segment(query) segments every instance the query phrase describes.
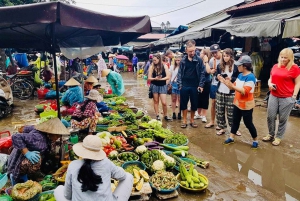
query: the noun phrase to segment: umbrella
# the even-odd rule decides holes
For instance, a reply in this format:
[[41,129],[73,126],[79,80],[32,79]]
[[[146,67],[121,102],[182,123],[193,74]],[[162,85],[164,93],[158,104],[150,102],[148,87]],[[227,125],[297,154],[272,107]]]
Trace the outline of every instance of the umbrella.
[[120,55],[116,56],[117,59],[122,60],[129,60],[129,58],[127,56],[123,55]]
[[[150,20],[149,16],[127,17],[114,16],[87,10],[71,5],[59,2],[49,2],[45,3],[39,3],[15,6],[1,7],[0,10],[0,48],[34,48],[48,51],[55,57],[55,53],[60,50],[58,44],[68,40],[69,48],[73,47],[80,48],[76,45],[72,45],[71,39],[86,36],[100,36],[104,46],[116,45],[120,43],[124,44],[140,36],[152,31]],[[57,69],[56,58],[54,61],[55,83],[58,87]],[[58,108],[58,116],[60,119],[59,100],[59,90],[56,86],[56,96]]]

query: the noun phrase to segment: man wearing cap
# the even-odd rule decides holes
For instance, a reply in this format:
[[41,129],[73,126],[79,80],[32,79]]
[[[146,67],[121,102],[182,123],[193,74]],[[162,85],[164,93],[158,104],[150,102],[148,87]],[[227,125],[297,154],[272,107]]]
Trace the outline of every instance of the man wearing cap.
[[[211,116],[210,123],[209,123],[204,127],[207,128],[211,128],[213,127],[215,122],[216,108],[216,94],[218,87],[218,82],[216,78],[216,74],[217,66],[220,62],[222,57],[222,55],[220,47],[218,44],[214,44],[210,46],[210,51],[212,55],[212,57],[209,62],[210,69],[211,69],[209,73],[213,75],[212,80],[210,92],[210,99],[212,100],[211,105]],[[208,63],[204,64],[207,65],[207,64]]]
[[75,103],[82,103],[83,101],[83,94],[82,90],[80,86],[80,83],[73,78],[71,78],[67,83],[66,81],[65,86],[68,86],[69,88],[63,95],[61,100],[64,105],[68,105],[72,106]]
[[189,40],[186,44],[186,50],[187,56],[184,56],[181,61],[177,76],[177,81],[180,92],[180,109],[183,114],[183,122],[181,128],[187,128],[187,105],[190,99],[191,105],[191,110],[190,125],[194,128],[199,127],[194,122],[194,116],[197,109],[198,101],[198,92],[202,93],[205,82],[205,68],[202,59],[195,54],[195,49],[196,49],[194,40]]
[[42,160],[47,152],[48,154],[51,150],[50,144],[55,141],[63,135],[69,135],[70,133],[63,124],[58,118],[54,118],[42,123],[35,126],[32,125],[24,127],[22,133],[17,133],[12,136],[13,149],[8,160],[8,169],[7,173],[10,174],[11,181],[13,185],[20,182],[26,182],[28,179],[26,175],[35,169],[40,169],[41,163],[41,158]]
[[132,63],[134,70],[134,72],[137,72],[138,70],[137,66],[138,60],[138,56],[137,58],[135,53],[133,54]]

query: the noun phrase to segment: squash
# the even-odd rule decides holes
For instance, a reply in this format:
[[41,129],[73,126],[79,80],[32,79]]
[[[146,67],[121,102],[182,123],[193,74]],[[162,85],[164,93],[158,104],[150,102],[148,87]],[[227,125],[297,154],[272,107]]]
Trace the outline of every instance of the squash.
[[145,182],[149,181],[149,176],[147,172],[143,170],[139,170],[140,175],[141,175]]
[[137,184],[135,188],[136,188],[136,190],[140,191],[142,188],[144,183],[144,179],[142,177],[139,182]]
[[137,169],[133,169],[133,173],[134,177],[135,178],[139,180],[140,180],[140,174],[138,170]]
[[133,185],[135,186],[139,181],[139,179],[135,178],[134,177]]

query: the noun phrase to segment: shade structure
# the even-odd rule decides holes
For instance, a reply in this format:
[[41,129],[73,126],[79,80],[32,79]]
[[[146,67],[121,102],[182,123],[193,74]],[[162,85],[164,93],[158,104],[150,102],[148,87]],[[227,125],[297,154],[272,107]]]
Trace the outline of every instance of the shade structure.
[[150,16],[128,17],[113,16],[84,9],[71,5],[58,2],[50,2],[48,3],[40,3],[17,6],[1,7],[0,10],[0,47],[5,48],[10,48],[14,47],[23,48],[40,48],[43,50],[47,48],[51,39],[51,28],[50,24],[55,24],[55,36],[57,42],[63,41],[67,39],[76,37],[97,35],[101,36],[104,46],[116,45],[126,43],[139,36],[147,33],[151,31]]
[[243,37],[275,37],[281,34],[282,23],[284,19],[285,20],[300,14],[300,10],[297,8],[290,9],[286,9],[282,10],[263,13],[239,17],[234,17],[208,28],[213,29],[218,29],[225,30],[231,34],[236,36]]
[[[126,43],[136,38],[149,32],[152,30],[149,16],[131,17],[126,17],[114,16],[87,10],[71,5],[58,2],[51,2],[47,3],[40,3],[17,6],[3,7],[0,8],[0,48],[34,48],[49,51],[55,58],[55,53],[59,48],[58,44],[64,41],[85,36],[101,36],[104,46],[116,45]],[[54,59],[54,66],[56,87],[58,85],[56,60]],[[56,96],[58,108],[58,116],[60,118],[58,86],[56,89]],[[78,48],[77,44],[75,47]]]
[[284,30],[283,35],[282,37],[285,38],[296,37],[300,36],[300,17],[296,17],[294,18],[293,18],[286,20],[285,26]]

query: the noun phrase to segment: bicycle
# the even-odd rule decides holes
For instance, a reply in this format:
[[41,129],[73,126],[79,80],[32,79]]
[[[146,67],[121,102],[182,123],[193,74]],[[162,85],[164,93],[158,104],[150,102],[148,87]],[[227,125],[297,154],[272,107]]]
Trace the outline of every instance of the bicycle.
[[18,98],[22,100],[24,100],[29,99],[32,95],[34,91],[33,82],[33,78],[31,74],[16,74],[12,75],[6,75],[7,81],[10,84],[13,95]]

